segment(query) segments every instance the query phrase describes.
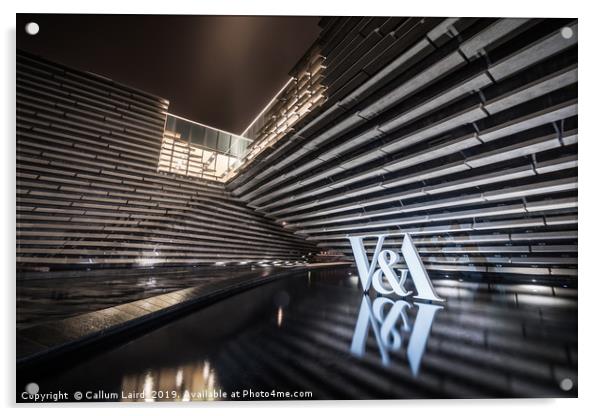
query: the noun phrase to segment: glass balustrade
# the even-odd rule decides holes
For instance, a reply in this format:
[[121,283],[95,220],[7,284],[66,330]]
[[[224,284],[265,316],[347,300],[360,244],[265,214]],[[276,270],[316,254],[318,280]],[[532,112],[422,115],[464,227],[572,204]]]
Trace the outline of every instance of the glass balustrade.
[[167,116],[159,162],[157,170],[192,177],[226,182],[235,176],[241,168],[268,148],[273,146],[281,139],[301,120],[314,109],[318,107],[326,100],[325,87],[322,83],[325,58],[320,53],[319,49],[312,49],[300,63],[293,76],[273,98],[240,136],[214,128],[171,114]]
[[165,126],[158,167],[159,171],[197,178],[221,181],[225,181],[228,172],[238,166],[246,153],[250,143],[250,139],[194,122],[172,114],[168,114]]

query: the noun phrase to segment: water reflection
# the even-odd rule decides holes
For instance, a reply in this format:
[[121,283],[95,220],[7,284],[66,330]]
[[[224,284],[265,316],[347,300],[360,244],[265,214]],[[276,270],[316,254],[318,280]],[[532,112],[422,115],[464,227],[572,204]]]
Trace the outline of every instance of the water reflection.
[[[311,391],[313,399],[544,397],[576,397],[578,388],[577,369],[577,292],[574,281],[490,280],[452,275],[432,278],[437,293],[446,299],[445,305],[423,303],[416,300],[366,296],[351,269],[304,271],[231,297],[176,320],[130,341],[73,362],[61,359],[60,367],[48,370],[37,368],[18,374],[18,390],[22,391],[29,382],[37,382],[41,391],[93,391],[141,393],[151,391],[176,392],[176,396],[150,397],[156,400],[214,400],[226,398],[219,392],[252,391]],[[143,401],[150,398],[127,397],[118,399]]]
[[277,326],[279,327],[282,325],[284,312],[282,307],[279,307],[277,313]]
[[[405,335],[409,336],[407,355],[411,370],[414,376],[418,376],[421,360],[425,349],[432,324],[438,310],[443,309],[443,306],[439,305],[420,303],[413,303],[403,300],[392,300],[386,297],[378,297],[372,301],[368,295],[364,295],[361,304],[350,349],[355,356],[364,357],[366,342],[370,328],[375,338],[383,364],[387,366],[390,364],[390,351],[401,351]],[[417,307],[416,317],[412,325],[408,317],[408,310]]]
[[169,400],[174,401],[211,401],[219,398],[220,387],[215,370],[208,361],[204,360],[175,368],[166,367],[148,370],[144,373],[124,373],[121,383],[121,401],[141,401],[148,402]]

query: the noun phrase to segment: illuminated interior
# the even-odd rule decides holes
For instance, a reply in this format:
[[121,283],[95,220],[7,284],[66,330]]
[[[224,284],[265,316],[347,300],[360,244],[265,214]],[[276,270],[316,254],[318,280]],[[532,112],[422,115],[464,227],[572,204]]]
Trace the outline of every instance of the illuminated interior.
[[319,49],[313,48],[301,62],[298,69],[291,72],[295,73],[256,117],[240,136],[227,132],[168,113],[166,122],[158,165],[158,171],[196,178],[225,182],[231,179],[246,162],[252,162],[259,154],[279,141],[300,121],[311,111],[321,105],[325,100],[326,87],[322,83],[325,58],[319,53]]
[[166,120],[158,166],[158,171],[172,173],[197,178],[220,181],[224,181],[227,172],[240,164],[240,159],[249,146],[250,140],[241,136],[226,132],[170,114],[168,114]]

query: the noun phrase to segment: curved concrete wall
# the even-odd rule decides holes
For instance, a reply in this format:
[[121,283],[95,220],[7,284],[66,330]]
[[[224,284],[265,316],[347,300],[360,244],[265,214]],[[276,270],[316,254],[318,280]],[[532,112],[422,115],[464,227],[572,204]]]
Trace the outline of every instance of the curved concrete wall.
[[17,58],[17,267],[21,269],[38,269],[76,267],[173,265],[254,262],[265,260],[299,260],[315,246],[283,229],[280,225],[247,207],[218,184],[157,173],[157,165],[168,101],[92,74],[71,69],[19,51]]
[[[286,228],[326,249],[337,251],[352,259],[347,236],[391,234],[388,245],[400,245],[403,233],[411,233],[427,267],[433,270],[515,273],[534,275],[576,275],[577,256],[577,21],[571,19],[371,18],[323,18],[323,32],[318,42],[325,59],[326,102],[283,138],[226,185],[234,194],[260,212],[287,224]],[[375,237],[366,241],[373,246]]]
[[[88,73],[79,72],[20,52],[17,57],[17,267],[90,267],[100,265],[207,264],[273,260],[298,260],[315,248],[352,258],[347,236],[391,234],[385,245],[398,246],[404,233],[411,233],[427,268],[432,270],[513,273],[529,275],[577,275],[577,23],[575,19],[527,19],[332,17],[321,20],[323,30],[317,45],[326,65],[320,83],[326,86],[327,100],[253,160],[224,186],[218,184],[157,173],[157,163],[167,101]],[[377,239],[367,238],[369,252]]]

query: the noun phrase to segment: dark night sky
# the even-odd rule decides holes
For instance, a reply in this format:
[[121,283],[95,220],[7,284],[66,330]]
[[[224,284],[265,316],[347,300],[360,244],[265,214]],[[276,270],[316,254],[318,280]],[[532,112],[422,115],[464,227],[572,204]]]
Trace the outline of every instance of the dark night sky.
[[[170,112],[215,127],[240,134],[288,79],[288,73],[319,34],[318,17],[221,16],[91,15],[43,15],[17,14],[17,47],[65,65],[99,74],[155,94],[170,100]],[[27,35],[23,28],[30,20],[40,24],[40,32],[35,36]]]

